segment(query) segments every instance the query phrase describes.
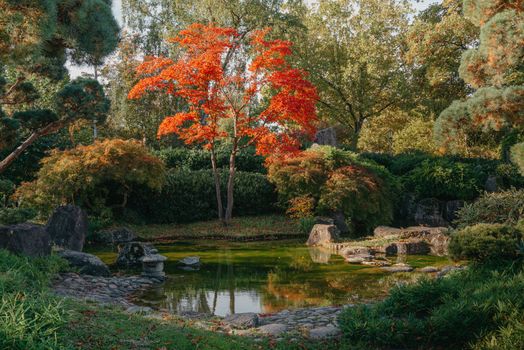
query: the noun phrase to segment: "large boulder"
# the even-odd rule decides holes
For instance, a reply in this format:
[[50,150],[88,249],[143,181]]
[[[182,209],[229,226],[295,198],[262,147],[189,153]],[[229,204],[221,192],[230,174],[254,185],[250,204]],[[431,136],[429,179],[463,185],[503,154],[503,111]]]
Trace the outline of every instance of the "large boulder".
[[450,238],[448,234],[449,230],[445,227],[430,227],[416,226],[414,227],[410,227],[403,229],[401,235],[400,234],[401,239],[411,241],[422,241],[426,242],[429,246],[431,254],[438,255],[446,255],[448,251],[448,247]]
[[127,242],[120,250],[116,261],[116,265],[120,267],[137,267],[142,266],[142,259],[144,256],[154,254],[158,251],[149,244],[140,242]]
[[5,249],[13,253],[36,257],[48,256],[51,252],[51,239],[43,226],[26,223],[8,226],[0,226],[0,248]]
[[445,205],[445,215],[444,219],[450,223],[456,220],[458,211],[463,207],[464,207],[465,203],[463,200],[450,200],[452,201],[447,201]]
[[346,258],[350,256],[359,255],[372,255],[374,252],[369,247],[357,246],[345,246],[347,247],[343,247],[338,253],[343,257]]
[[228,316],[223,319],[223,323],[235,328],[244,329],[257,327],[259,324],[259,316],[255,313],[239,313],[233,314]]
[[97,232],[93,237],[92,241],[95,243],[110,245],[114,245],[126,243],[131,242],[136,240],[137,236],[131,229],[124,227],[117,227]]
[[87,215],[81,208],[73,205],[67,205],[56,208],[56,209],[50,218],[47,224],[46,229],[50,236],[54,244],[62,248],[77,251],[82,251],[88,228]]
[[431,249],[428,243],[422,240],[415,240],[413,241],[404,241],[395,243],[396,249],[396,255],[424,255],[430,253]]
[[444,218],[446,211],[445,204],[446,203],[433,198],[426,198],[421,200],[417,203],[416,210],[414,215],[414,219],[415,223],[419,225],[436,226],[447,226],[450,224]]
[[88,275],[109,277],[111,274],[109,269],[107,265],[103,263],[101,259],[94,255],[76,251],[70,250],[63,250],[58,252],[58,255],[69,262],[70,265],[79,269],[79,273]]
[[317,224],[313,226],[313,227],[309,236],[308,240],[306,244],[309,246],[322,246],[331,243],[337,242],[340,236],[340,232],[335,225]]
[[379,226],[374,229],[374,237],[379,238],[381,238],[391,236],[397,236],[401,233],[401,229],[387,226]]

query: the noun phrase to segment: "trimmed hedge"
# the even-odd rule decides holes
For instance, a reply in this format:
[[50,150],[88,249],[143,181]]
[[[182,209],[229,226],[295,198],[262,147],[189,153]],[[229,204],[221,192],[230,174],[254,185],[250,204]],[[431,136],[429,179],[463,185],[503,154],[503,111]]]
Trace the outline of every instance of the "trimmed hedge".
[[359,155],[360,159],[372,160],[384,166],[393,174],[400,178],[404,192],[414,193],[418,199],[427,198],[435,198],[443,200],[470,200],[478,197],[483,192],[488,176],[496,176],[500,188],[524,187],[524,177],[520,175],[516,166],[496,160],[477,158],[464,158],[452,156],[440,157],[420,152],[393,155],[386,154],[366,153]]
[[[211,170],[199,170],[195,171],[171,169],[168,173],[164,187],[160,192],[144,189],[135,192],[129,199],[128,208],[142,217],[145,222],[162,224],[169,223],[179,223],[213,219],[217,217],[217,208],[213,176]],[[263,174],[237,171],[235,179],[233,216],[253,215],[269,213],[275,211],[275,205],[277,198],[274,187]],[[228,172],[222,172],[222,192],[225,197]]]
[[[180,148],[166,148],[158,151],[154,151],[154,154],[164,161],[165,165],[169,168],[184,170],[207,170],[211,168],[210,152],[205,150],[197,149]],[[264,165],[265,158],[256,154],[255,148],[247,148],[242,150],[237,154],[236,163],[237,170],[241,171],[261,173],[267,173],[266,169]],[[219,168],[229,168],[229,151],[225,146],[217,150],[217,164]]]

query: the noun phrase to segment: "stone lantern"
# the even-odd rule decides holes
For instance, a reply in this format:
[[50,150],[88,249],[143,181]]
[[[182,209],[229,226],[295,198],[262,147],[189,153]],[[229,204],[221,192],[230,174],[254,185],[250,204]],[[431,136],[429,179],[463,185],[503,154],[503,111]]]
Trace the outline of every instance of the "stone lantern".
[[164,265],[164,261],[167,260],[167,257],[156,253],[152,253],[154,254],[149,254],[144,256],[140,259],[142,263],[143,269],[142,276],[162,280],[166,279],[165,278]]

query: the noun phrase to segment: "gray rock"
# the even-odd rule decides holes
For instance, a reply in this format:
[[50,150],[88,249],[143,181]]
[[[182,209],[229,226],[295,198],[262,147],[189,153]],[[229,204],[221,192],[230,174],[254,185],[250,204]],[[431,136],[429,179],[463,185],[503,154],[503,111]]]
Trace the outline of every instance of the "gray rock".
[[375,238],[380,238],[399,235],[401,232],[401,230],[397,228],[386,226],[379,226],[375,228],[373,233]]
[[186,266],[193,267],[200,265],[200,257],[196,256],[191,256],[187,257],[182,258],[184,259],[179,260],[179,263]]
[[51,240],[49,235],[43,226],[26,223],[8,226],[0,226],[0,248],[5,249],[13,253],[36,257],[48,256],[51,252]]
[[464,207],[465,203],[463,200],[453,200],[451,201],[447,201],[445,205],[445,217],[444,217],[446,221],[451,222],[455,221],[457,218],[457,214],[459,210],[463,207]]
[[450,265],[442,268],[437,274],[438,277],[442,277],[452,272],[464,269],[464,267],[462,266],[454,266]]
[[444,219],[445,213],[445,203],[442,202],[434,198],[426,198],[421,200],[417,203],[414,218],[415,223],[419,225],[438,226],[447,226],[450,224]]
[[336,132],[335,128],[331,127],[323,129],[319,130],[318,130],[315,136],[315,143],[319,145],[327,145],[335,147],[337,147],[337,139]]
[[413,271],[413,267],[410,266],[406,264],[395,264],[395,265],[383,267],[380,268],[385,271],[394,273],[401,272],[409,272]]
[[71,250],[63,250],[58,252],[58,255],[68,261],[70,265],[79,268],[79,273],[88,275],[99,276],[103,276],[107,277],[111,275],[110,271],[107,265],[102,262],[99,257],[89,254]]
[[424,267],[417,270],[424,273],[432,273],[440,271],[436,268],[431,266],[426,266],[428,267]]
[[87,216],[85,212],[79,207],[71,205],[57,207],[47,223],[46,229],[52,240],[57,246],[71,250],[82,251],[88,227]]
[[340,328],[329,325],[327,326],[320,327],[314,328],[309,330],[309,338],[317,340],[335,337],[341,334]]
[[255,313],[239,313],[230,315],[223,319],[223,323],[224,323],[233,327],[243,329],[257,327],[259,324],[259,316]]
[[430,253],[431,250],[429,244],[423,240],[415,240],[411,241],[407,241],[397,242],[395,244],[397,248],[397,254],[402,255],[402,254],[407,255],[424,255]]
[[448,247],[450,239],[448,233],[449,230],[445,227],[434,227],[414,226],[402,230],[400,237],[405,240],[410,241],[422,241],[426,242],[429,246],[431,254],[442,256],[443,255],[447,255]]
[[334,225],[317,224],[313,226],[313,227],[309,236],[308,240],[306,244],[309,246],[321,246],[325,244],[333,243],[338,241],[340,232],[336,226]]
[[484,188],[486,192],[499,192],[498,177],[494,175],[490,175],[487,179],[484,185]]
[[340,248],[339,254],[343,257],[348,257],[357,255],[361,256],[365,256],[372,255],[372,251],[369,247],[357,246],[348,246],[341,249]]
[[374,259],[374,256],[369,254],[354,254],[356,255],[351,255],[345,256],[345,260],[349,263],[354,263],[359,264],[364,262],[368,262]]
[[350,232],[350,230],[346,222],[345,214],[341,212],[337,212],[333,214],[333,221],[335,225],[339,230],[341,234],[346,234]]
[[125,312],[131,314],[140,314],[144,315],[151,314],[153,311],[153,309],[149,307],[139,306],[131,306],[126,309]]
[[120,250],[116,261],[116,265],[120,267],[138,267],[142,266],[142,260],[141,260],[144,256],[154,254],[156,250],[150,245],[145,243],[139,242],[127,242]]
[[278,323],[271,323],[273,324],[269,324],[258,327],[257,330],[260,333],[270,336],[278,336],[284,333],[288,330],[288,326],[284,324]]
[[125,227],[119,227],[97,232],[93,239],[94,243],[107,244],[119,244],[131,242],[137,239],[137,235],[133,231]]

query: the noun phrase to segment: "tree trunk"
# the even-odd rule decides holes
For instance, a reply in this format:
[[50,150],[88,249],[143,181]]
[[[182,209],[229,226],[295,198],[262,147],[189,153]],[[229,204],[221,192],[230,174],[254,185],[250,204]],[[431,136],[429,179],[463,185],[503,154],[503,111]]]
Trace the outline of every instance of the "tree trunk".
[[222,200],[221,193],[221,186],[220,175],[217,168],[217,164],[216,155],[214,149],[212,149],[211,152],[211,159],[213,175],[214,176],[215,188],[217,203],[218,217],[220,220],[224,222],[224,217]]
[[30,146],[40,137],[48,134],[59,128],[61,126],[58,124],[50,124],[45,127],[32,133],[29,137],[12,152],[5,158],[0,162],[0,174],[5,171],[14,160],[15,160]]
[[230,223],[232,217],[234,202],[234,179],[236,171],[236,159],[237,147],[235,143],[232,151],[230,155],[229,166],[229,174],[227,186],[227,203],[226,212],[225,216],[224,221],[226,225]]

